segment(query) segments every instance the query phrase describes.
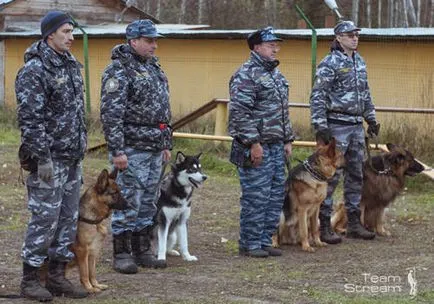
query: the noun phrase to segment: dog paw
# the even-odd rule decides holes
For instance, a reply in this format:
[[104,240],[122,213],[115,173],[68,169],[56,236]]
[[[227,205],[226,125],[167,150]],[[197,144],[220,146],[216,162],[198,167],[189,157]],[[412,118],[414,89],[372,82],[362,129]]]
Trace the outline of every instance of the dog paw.
[[315,246],[320,247],[326,247],[327,245],[328,244],[319,240],[318,240],[314,242]]
[[172,249],[172,250],[167,251],[167,254],[171,256],[180,256],[180,253],[176,250]]
[[302,246],[302,250],[308,252],[314,253],[315,251],[315,249],[313,247],[309,246]]
[[87,288],[85,288],[87,292],[92,294],[101,292],[102,290],[97,287],[91,286],[93,287]]
[[386,230],[381,230],[383,231],[379,231],[376,233],[380,236],[386,237],[390,237],[391,235],[391,233],[390,232]]
[[185,256],[182,258],[186,261],[191,261],[189,262],[194,261],[198,261],[198,258],[195,256],[187,255],[189,256]]
[[108,289],[108,285],[102,284],[96,283],[98,284],[94,284],[94,287],[100,289],[101,291],[104,290]]

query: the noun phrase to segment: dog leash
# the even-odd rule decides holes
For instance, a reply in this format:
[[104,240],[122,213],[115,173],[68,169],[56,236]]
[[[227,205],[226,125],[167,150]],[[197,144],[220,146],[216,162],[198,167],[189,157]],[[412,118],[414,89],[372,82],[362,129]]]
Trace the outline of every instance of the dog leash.
[[291,158],[289,157],[285,157],[285,164],[287,169],[288,175],[288,176],[290,175],[291,167]]
[[[146,189],[146,187],[139,178],[134,169],[130,166],[129,166],[125,169],[130,172],[130,173],[135,179],[142,189]],[[157,189],[159,189],[163,180],[167,166],[170,163],[167,161],[163,161],[163,163],[160,176],[157,185]]]
[[[383,170],[377,170],[372,164],[372,159],[370,151],[371,149],[368,136],[365,136],[365,141],[367,157],[367,162],[369,167],[375,174],[380,175],[386,175],[391,173],[391,169],[390,168],[386,168]],[[374,135],[373,137],[375,142],[375,149],[378,149],[378,136]],[[383,158],[383,164],[385,163]]]

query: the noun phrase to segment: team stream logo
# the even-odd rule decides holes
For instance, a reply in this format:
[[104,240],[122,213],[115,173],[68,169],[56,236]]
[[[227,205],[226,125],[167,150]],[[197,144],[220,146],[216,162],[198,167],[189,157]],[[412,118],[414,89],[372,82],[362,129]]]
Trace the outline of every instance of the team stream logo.
[[[404,277],[392,275],[381,275],[369,273],[362,273],[362,283],[358,284],[348,283],[344,285],[345,292],[349,293],[368,294],[396,293],[408,292],[411,297],[415,297],[417,294],[417,289],[418,283],[416,277],[416,267],[406,268],[408,274]],[[419,268],[422,270],[426,270],[428,268]]]

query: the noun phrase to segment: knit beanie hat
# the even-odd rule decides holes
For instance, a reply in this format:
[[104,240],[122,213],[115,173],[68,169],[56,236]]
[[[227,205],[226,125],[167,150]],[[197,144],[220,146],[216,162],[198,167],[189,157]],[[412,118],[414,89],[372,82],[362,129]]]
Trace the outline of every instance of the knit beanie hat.
[[50,11],[45,15],[41,21],[41,32],[43,39],[46,39],[50,34],[54,32],[61,26],[66,23],[70,23],[70,24],[74,25],[74,23],[70,16],[64,12],[60,11]]

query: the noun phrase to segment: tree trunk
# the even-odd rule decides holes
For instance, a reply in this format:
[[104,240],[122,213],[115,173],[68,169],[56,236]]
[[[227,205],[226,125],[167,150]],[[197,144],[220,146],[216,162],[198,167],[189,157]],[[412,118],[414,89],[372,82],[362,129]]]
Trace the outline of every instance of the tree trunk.
[[277,19],[277,0],[271,0],[271,9],[272,25],[277,27],[277,23],[276,25]]
[[429,16],[430,16],[429,19],[430,20],[429,23],[429,27],[432,27],[433,25],[434,9],[434,0],[431,0],[431,8]]
[[367,24],[368,28],[372,28],[372,24],[371,11],[371,0],[366,0],[366,14]]
[[388,27],[391,28],[394,26],[394,18],[393,11],[394,5],[393,0],[388,0]]
[[378,1],[378,5],[377,26],[379,28],[381,28],[382,10],[382,1],[380,0]]
[[359,0],[352,0],[352,21],[357,25],[358,25],[358,21],[359,7]]
[[421,19],[420,20],[421,14],[421,0],[417,0],[417,4],[416,19],[416,27],[420,27],[420,23]]
[[148,0],[147,3],[146,7],[146,11],[149,15],[151,12],[151,0]]
[[398,17],[400,17],[399,12],[399,6],[400,2],[399,0],[394,3],[394,9],[393,7],[394,13],[394,26],[392,27],[399,27],[400,18]]
[[156,19],[160,20],[161,12],[161,0],[157,0],[156,9]]
[[186,8],[187,0],[182,0],[181,5],[181,7],[179,15],[178,23],[182,24],[183,23],[185,22],[185,18]]
[[198,24],[200,24],[204,23],[204,15],[206,5],[205,4],[205,0],[198,0]]
[[417,20],[415,8],[413,4],[413,0],[406,0],[407,4],[407,12],[409,20],[409,26],[417,26]]
[[266,23],[269,24],[270,24],[270,18],[269,1],[271,0],[264,0],[263,3],[263,9],[265,13]]
[[402,10],[403,22],[403,26],[406,28],[408,28],[409,25],[408,18],[407,0],[402,0]]

